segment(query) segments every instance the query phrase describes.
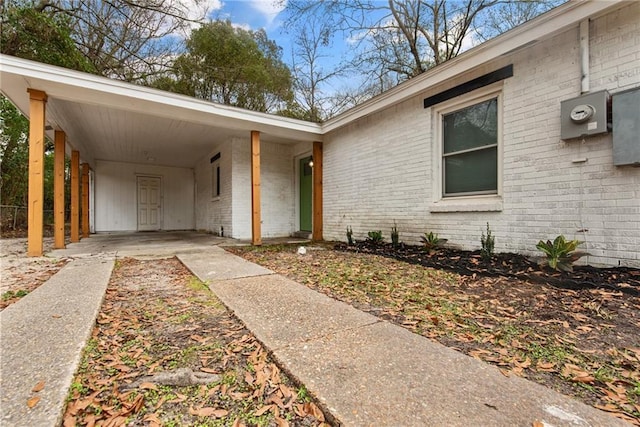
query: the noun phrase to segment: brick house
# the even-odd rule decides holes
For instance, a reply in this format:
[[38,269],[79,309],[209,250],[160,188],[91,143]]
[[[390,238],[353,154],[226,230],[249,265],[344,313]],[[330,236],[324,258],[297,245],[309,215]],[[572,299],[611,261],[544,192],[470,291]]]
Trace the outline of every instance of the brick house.
[[[312,232],[315,239],[344,240],[347,225],[359,239],[372,230],[382,230],[387,237],[395,221],[403,241],[416,244],[423,233],[431,230],[463,249],[478,249],[481,232],[488,221],[496,237],[496,250],[535,254],[536,241],[561,235],[585,241],[589,264],[640,266],[640,117],[640,2],[610,1],[569,2],[526,23],[319,125],[233,108],[5,56],[0,59],[3,92],[30,118],[45,115],[31,135],[36,146],[40,131],[60,140],[62,152],[71,153],[77,182],[87,182],[74,200],[85,208],[76,208],[76,224],[84,232],[193,229],[205,230],[260,243],[261,237],[287,236],[297,232]],[[35,230],[30,242],[36,254],[41,236]]]

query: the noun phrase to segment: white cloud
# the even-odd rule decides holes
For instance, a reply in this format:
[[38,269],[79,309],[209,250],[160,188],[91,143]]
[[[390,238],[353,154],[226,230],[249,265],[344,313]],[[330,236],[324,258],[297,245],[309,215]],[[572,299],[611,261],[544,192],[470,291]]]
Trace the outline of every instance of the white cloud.
[[263,15],[267,21],[268,25],[271,25],[279,13],[285,9],[287,2],[286,0],[250,0],[249,2],[251,7]]
[[223,4],[221,0],[180,0],[183,6],[187,13],[189,19],[197,20],[208,17],[210,14],[223,8]]

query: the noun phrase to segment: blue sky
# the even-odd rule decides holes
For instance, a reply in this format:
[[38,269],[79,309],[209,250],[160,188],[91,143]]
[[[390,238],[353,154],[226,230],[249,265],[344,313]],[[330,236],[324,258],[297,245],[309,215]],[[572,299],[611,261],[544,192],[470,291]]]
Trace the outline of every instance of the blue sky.
[[285,18],[283,10],[287,0],[208,0],[211,6],[212,12],[209,16],[213,19],[228,19],[234,24],[246,29],[255,30],[263,28],[267,33],[270,39],[276,42],[279,46],[283,48],[284,59],[288,62],[290,57],[291,47],[290,36],[282,31],[282,24]]

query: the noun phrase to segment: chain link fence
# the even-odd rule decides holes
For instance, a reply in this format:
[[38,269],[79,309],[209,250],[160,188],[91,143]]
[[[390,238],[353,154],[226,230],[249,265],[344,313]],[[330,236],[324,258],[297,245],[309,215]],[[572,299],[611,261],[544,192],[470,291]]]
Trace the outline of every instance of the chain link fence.
[[[26,229],[28,221],[27,208],[23,206],[0,205],[0,226],[2,230],[13,230]],[[44,210],[44,224],[49,225],[53,224],[53,210]],[[65,214],[65,219],[69,218],[69,213],[68,210]]]

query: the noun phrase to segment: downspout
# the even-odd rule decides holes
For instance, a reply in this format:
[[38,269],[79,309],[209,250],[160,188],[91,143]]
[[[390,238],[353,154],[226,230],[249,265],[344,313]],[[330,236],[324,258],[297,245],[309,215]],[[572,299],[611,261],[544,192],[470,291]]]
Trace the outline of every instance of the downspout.
[[[590,67],[589,36],[589,19],[587,18],[580,22],[579,29],[579,42],[580,52],[581,74],[581,94],[585,94],[589,92],[590,88]],[[580,229],[577,231],[582,234],[586,249],[588,254],[589,242],[587,236],[588,229],[584,225],[584,194],[585,190],[584,185],[584,171],[583,164],[579,164],[580,191],[579,198],[579,209]],[[582,150],[582,146],[585,142],[584,137],[579,147],[580,153]],[[588,256],[587,254],[586,261],[588,263]]]
[[581,66],[581,94],[589,93],[590,87],[589,54],[589,19],[586,19],[580,22],[579,31],[580,52]]

